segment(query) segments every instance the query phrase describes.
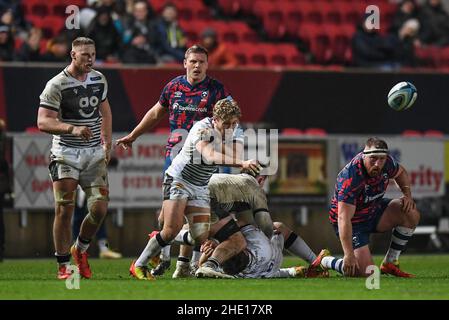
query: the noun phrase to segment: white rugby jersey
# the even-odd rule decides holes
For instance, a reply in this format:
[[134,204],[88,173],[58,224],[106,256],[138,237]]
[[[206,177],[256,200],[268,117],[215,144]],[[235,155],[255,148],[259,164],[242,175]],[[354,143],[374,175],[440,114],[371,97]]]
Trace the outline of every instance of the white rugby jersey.
[[223,174],[219,173],[217,174],[213,174],[208,185],[210,193],[210,197],[216,200],[222,210],[227,212],[231,211],[234,203],[237,202],[241,202],[248,203],[253,210],[263,209],[268,212],[267,200],[265,192],[260,186],[255,178],[248,174]]
[[276,235],[270,241],[261,230],[252,225],[248,225],[241,228],[241,231],[245,238],[247,243],[247,247],[246,249],[249,253],[250,260],[247,267],[240,273],[236,276],[243,278],[265,278],[284,277],[285,275],[280,273],[280,268],[283,258],[282,252],[283,248],[283,237]]
[[47,82],[46,86],[40,96],[40,106],[59,113],[58,117],[62,122],[78,126],[86,126],[90,128],[94,136],[87,142],[81,138],[70,134],[53,135],[53,148],[63,146],[79,148],[84,148],[98,146],[101,142],[100,136],[102,119],[99,109],[99,104],[107,99],[107,81],[103,74],[95,70],[90,71],[84,82],[78,80],[71,76],[65,67],[64,70]]
[[[195,123],[191,129],[180,152],[176,156],[173,160],[171,165],[165,172],[171,176],[181,178],[192,184],[199,186],[206,186],[213,173],[217,172],[218,166],[214,164],[208,164],[204,162],[201,155],[196,149],[196,144],[200,141],[211,141],[213,134],[213,127],[212,118],[208,117]],[[226,141],[212,141],[214,143],[232,143],[230,142],[244,143],[243,131],[240,126],[236,126],[232,135]]]

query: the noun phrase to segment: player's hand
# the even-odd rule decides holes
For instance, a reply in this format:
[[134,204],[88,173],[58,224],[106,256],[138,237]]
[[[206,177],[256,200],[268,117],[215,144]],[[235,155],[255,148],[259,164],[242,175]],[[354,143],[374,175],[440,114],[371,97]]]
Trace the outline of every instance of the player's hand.
[[416,209],[416,205],[414,201],[411,197],[405,196],[404,196],[400,198],[401,204],[401,208],[403,212],[407,214],[408,213],[412,210]]
[[118,146],[122,146],[126,151],[128,148],[132,148],[132,145],[133,143],[136,139],[129,134],[129,135],[126,136],[122,138],[116,140],[116,145]]
[[351,254],[345,255],[343,259],[343,271],[345,276],[349,276],[352,277],[357,275],[359,268],[359,266],[356,258],[354,254],[353,253]]
[[89,127],[85,126],[74,126],[72,133],[72,135],[74,135],[81,138],[86,142],[90,140],[93,136],[92,132]]
[[258,162],[257,160],[251,159],[249,160],[243,161],[242,166],[242,171],[249,171],[254,174],[251,175],[255,176],[259,175],[259,174],[262,169],[262,168]]
[[201,252],[208,258],[213,255],[214,250],[217,245],[215,241],[210,240],[206,240],[201,246],[200,251]]

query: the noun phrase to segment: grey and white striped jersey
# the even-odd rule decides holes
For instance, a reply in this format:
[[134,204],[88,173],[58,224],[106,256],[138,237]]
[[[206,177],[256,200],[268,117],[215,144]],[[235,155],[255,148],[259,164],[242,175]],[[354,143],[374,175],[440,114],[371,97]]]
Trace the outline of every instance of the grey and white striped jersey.
[[93,138],[86,142],[79,137],[69,134],[53,135],[53,148],[57,148],[62,146],[80,148],[85,148],[97,146],[101,143],[100,135],[102,119],[99,109],[100,103],[106,100],[107,96],[107,81],[103,74],[95,70],[91,71],[84,82],[78,80],[71,76],[65,67],[64,70],[47,82],[46,86],[40,96],[40,106],[44,108],[58,112],[58,117],[62,122],[78,126],[88,126],[91,130],[93,134]]
[[181,178],[190,183],[199,186],[205,186],[207,185],[212,174],[218,171],[218,166],[214,164],[208,164],[196,148],[196,144],[200,141],[208,141],[216,145],[227,144],[233,142],[244,143],[243,130],[238,125],[234,130],[232,134],[224,141],[215,141],[214,131],[212,118],[207,117],[202,120],[195,123],[189,133],[181,150],[173,160],[172,163],[166,172],[171,176]]

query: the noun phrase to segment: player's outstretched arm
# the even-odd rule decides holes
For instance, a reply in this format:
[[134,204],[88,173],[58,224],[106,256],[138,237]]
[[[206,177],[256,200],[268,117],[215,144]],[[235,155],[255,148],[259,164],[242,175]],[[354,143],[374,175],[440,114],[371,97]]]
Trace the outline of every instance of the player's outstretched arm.
[[43,107],[39,107],[38,114],[37,124],[40,131],[51,134],[58,135],[67,134],[71,134],[80,137],[86,141],[88,141],[93,135],[91,131],[88,127],[84,126],[76,126],[62,122],[58,118],[58,112]]
[[165,115],[167,112],[167,108],[163,107],[158,101],[145,115],[139,124],[135,127],[131,133],[124,137],[116,140],[116,145],[121,145],[124,149],[131,148],[133,143],[138,137],[152,129]]
[[99,107],[100,112],[102,116],[101,137],[106,156],[106,163],[109,163],[112,144],[112,115],[108,99],[107,99],[101,103]]
[[208,141],[199,141],[196,145],[197,151],[201,153],[201,155],[207,163],[212,163],[218,165],[226,166],[231,167],[237,167],[242,169],[249,170],[253,171],[256,176],[260,173],[261,167],[257,160],[250,159],[245,161],[236,157],[236,155],[230,156],[224,153],[214,150],[214,147],[212,143]]

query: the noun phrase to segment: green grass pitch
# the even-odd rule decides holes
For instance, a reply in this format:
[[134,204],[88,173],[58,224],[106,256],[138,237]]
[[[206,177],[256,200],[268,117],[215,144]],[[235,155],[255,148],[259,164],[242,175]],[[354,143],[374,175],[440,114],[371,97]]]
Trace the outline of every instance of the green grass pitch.
[[[341,277],[332,271],[329,279],[259,279],[255,280],[243,279],[227,280],[205,279],[170,279],[174,269],[175,261],[167,274],[155,281],[138,281],[128,276],[128,269],[131,259],[111,260],[90,259],[90,263],[94,274],[93,279],[80,281],[80,290],[70,290],[66,288],[65,282],[55,279],[56,264],[53,259],[19,260],[6,260],[0,264],[0,299],[59,299],[63,300],[72,299],[143,299],[152,300],[156,299],[171,300],[217,300],[221,299],[230,300],[290,300],[345,299],[449,299],[449,255],[402,255],[401,263],[405,271],[414,273],[418,277],[411,279],[402,279],[389,276],[380,276],[380,290],[368,290],[365,285],[365,279],[352,279]],[[284,266],[303,264],[298,258],[285,257]],[[376,257],[376,263],[380,262],[381,257]]]

